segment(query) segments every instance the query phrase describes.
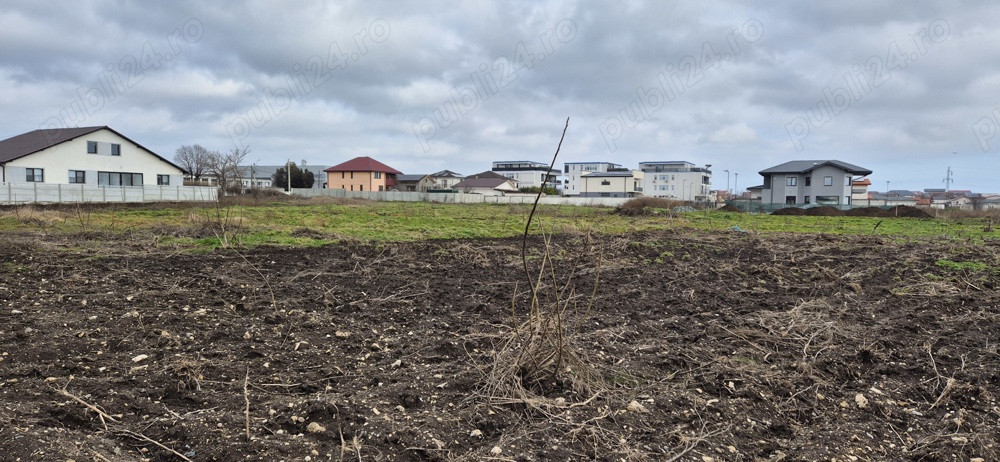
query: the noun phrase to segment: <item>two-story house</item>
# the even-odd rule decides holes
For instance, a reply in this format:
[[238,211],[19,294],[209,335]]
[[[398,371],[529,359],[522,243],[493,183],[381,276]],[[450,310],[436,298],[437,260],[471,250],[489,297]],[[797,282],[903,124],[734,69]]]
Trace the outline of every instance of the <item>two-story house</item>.
[[401,172],[368,156],[361,156],[323,170],[327,175],[327,189],[342,189],[352,191],[385,191],[397,189],[397,177]]
[[798,160],[785,163],[760,171],[764,181],[761,197],[764,203],[839,205],[851,205],[854,182],[862,177],[872,174],[872,171],[858,166],[837,160]]

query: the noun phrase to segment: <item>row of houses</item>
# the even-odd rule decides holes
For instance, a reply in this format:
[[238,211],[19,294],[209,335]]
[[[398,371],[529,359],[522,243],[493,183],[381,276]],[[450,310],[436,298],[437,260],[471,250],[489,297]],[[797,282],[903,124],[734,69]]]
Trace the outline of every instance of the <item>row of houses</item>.
[[[507,195],[524,194],[521,189],[552,185],[564,195],[582,197],[661,197],[689,201],[713,201],[711,164],[701,166],[685,161],[645,161],[633,169],[611,162],[565,162],[562,170],[552,169],[548,164],[532,161],[495,161],[489,171],[467,176],[448,170],[424,174],[406,174],[371,157],[361,156],[330,167],[319,165],[306,166],[304,160],[299,168],[311,172],[315,179],[313,187],[357,191],[461,192],[488,195]],[[16,182],[110,186],[183,185],[186,174],[181,167],[107,126],[35,130],[0,141],[0,180],[5,183]],[[872,170],[838,160],[795,160],[762,170],[763,184],[747,188],[749,198],[764,203],[807,205],[920,205],[942,208],[1000,208],[1000,196],[982,195],[964,191],[930,189],[919,192],[896,190],[880,193],[870,191]],[[239,181],[244,188],[280,186],[271,184],[271,178],[280,166],[251,166],[240,167]]]

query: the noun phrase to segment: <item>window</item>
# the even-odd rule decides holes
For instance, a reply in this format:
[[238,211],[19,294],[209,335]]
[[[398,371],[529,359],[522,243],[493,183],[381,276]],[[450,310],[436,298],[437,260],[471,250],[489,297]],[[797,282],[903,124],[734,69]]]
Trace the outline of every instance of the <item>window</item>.
[[43,169],[39,168],[26,168],[26,182],[44,182],[44,176]]
[[363,185],[359,185],[359,191],[364,191],[364,187]]
[[170,183],[170,176],[168,175],[162,175],[158,174],[157,177],[157,185],[169,185]]
[[142,186],[143,184],[142,173],[103,172],[98,172],[98,184],[108,186]]
[[825,205],[836,205],[840,203],[839,196],[816,196],[815,200],[816,204]]
[[611,184],[609,180],[602,180],[601,183],[602,186],[607,186]]
[[346,172],[341,172],[342,174],[342,179],[345,178],[346,178]]
[[807,187],[811,186],[811,176],[807,176],[809,177],[805,177],[805,186]]
[[381,185],[379,186],[378,187],[378,191],[382,192],[384,189],[382,188],[385,188]]
[[845,179],[845,186],[851,186],[852,184],[851,178],[850,176],[846,176]]
[[609,197],[612,195],[609,193],[604,192],[606,193],[600,193],[600,197]]
[[824,186],[832,186],[833,182],[832,180],[832,176],[825,176],[824,179]]
[[797,184],[797,177],[787,177],[786,180],[786,185],[789,186],[796,186]]
[[805,204],[809,204],[810,202],[810,196],[805,196],[804,198],[804,202]]
[[111,155],[114,156],[120,156],[120,144],[111,144]]
[[796,203],[796,196],[786,196],[785,200],[785,204],[791,205]]
[[381,172],[374,172],[374,178],[376,179],[380,179],[381,177]]
[[97,154],[98,150],[96,141],[87,141],[87,153],[90,154]]
[[69,183],[74,183],[81,184],[85,183],[85,171],[73,170],[69,170]]

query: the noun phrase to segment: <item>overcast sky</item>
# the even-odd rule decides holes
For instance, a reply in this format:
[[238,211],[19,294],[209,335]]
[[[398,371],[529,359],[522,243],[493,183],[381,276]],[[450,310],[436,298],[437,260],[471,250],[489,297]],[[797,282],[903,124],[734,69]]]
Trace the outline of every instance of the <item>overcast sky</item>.
[[953,189],[1000,192],[1000,7],[993,1],[770,1],[748,7],[747,2],[601,1],[433,1],[149,2],[4,0],[0,16],[0,139],[39,128],[108,125],[169,159],[179,146],[196,143],[222,152],[235,145],[250,147],[248,161],[274,165],[290,160],[329,166],[365,154],[407,173],[427,173],[447,168],[467,175],[489,169],[493,160],[550,160],[567,116],[571,120],[558,164],[568,161],[611,161],[635,168],[640,161],[679,160],[712,165],[714,188],[735,187],[762,183],[757,171],[795,159],[838,159],[872,169],[873,189],[917,189],[943,187],[947,169],[953,170]]

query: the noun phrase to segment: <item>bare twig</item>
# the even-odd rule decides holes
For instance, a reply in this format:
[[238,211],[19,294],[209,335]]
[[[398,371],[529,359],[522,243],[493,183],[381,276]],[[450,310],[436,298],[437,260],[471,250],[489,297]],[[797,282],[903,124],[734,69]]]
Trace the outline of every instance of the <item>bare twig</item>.
[[252,439],[250,431],[250,404],[248,388],[249,382],[249,365],[246,371],[245,379],[243,387],[243,395],[245,403],[244,413],[245,419],[245,432],[247,441],[251,441]]
[[[69,380],[64,387],[60,389],[53,389],[61,395],[69,398],[81,404],[93,412],[97,413],[106,429],[107,429],[107,425],[106,421],[117,422],[119,421],[96,406],[87,402],[81,398],[67,391]],[[70,381],[73,380],[71,376]]]
[[[548,179],[548,174],[542,176],[543,177],[541,186],[532,207],[527,220],[523,237],[521,253],[525,276],[529,283],[533,297],[537,289],[531,283],[531,276],[528,268],[526,254],[527,240],[532,220]],[[549,167],[549,172],[553,169],[568,128],[569,117],[567,117],[563,132]]]
[[171,448],[166,446],[159,442],[139,433],[133,432],[129,430],[120,429],[116,432],[130,436],[134,438],[146,441],[172,453],[181,459],[188,462],[193,462],[191,459],[178,452]]

